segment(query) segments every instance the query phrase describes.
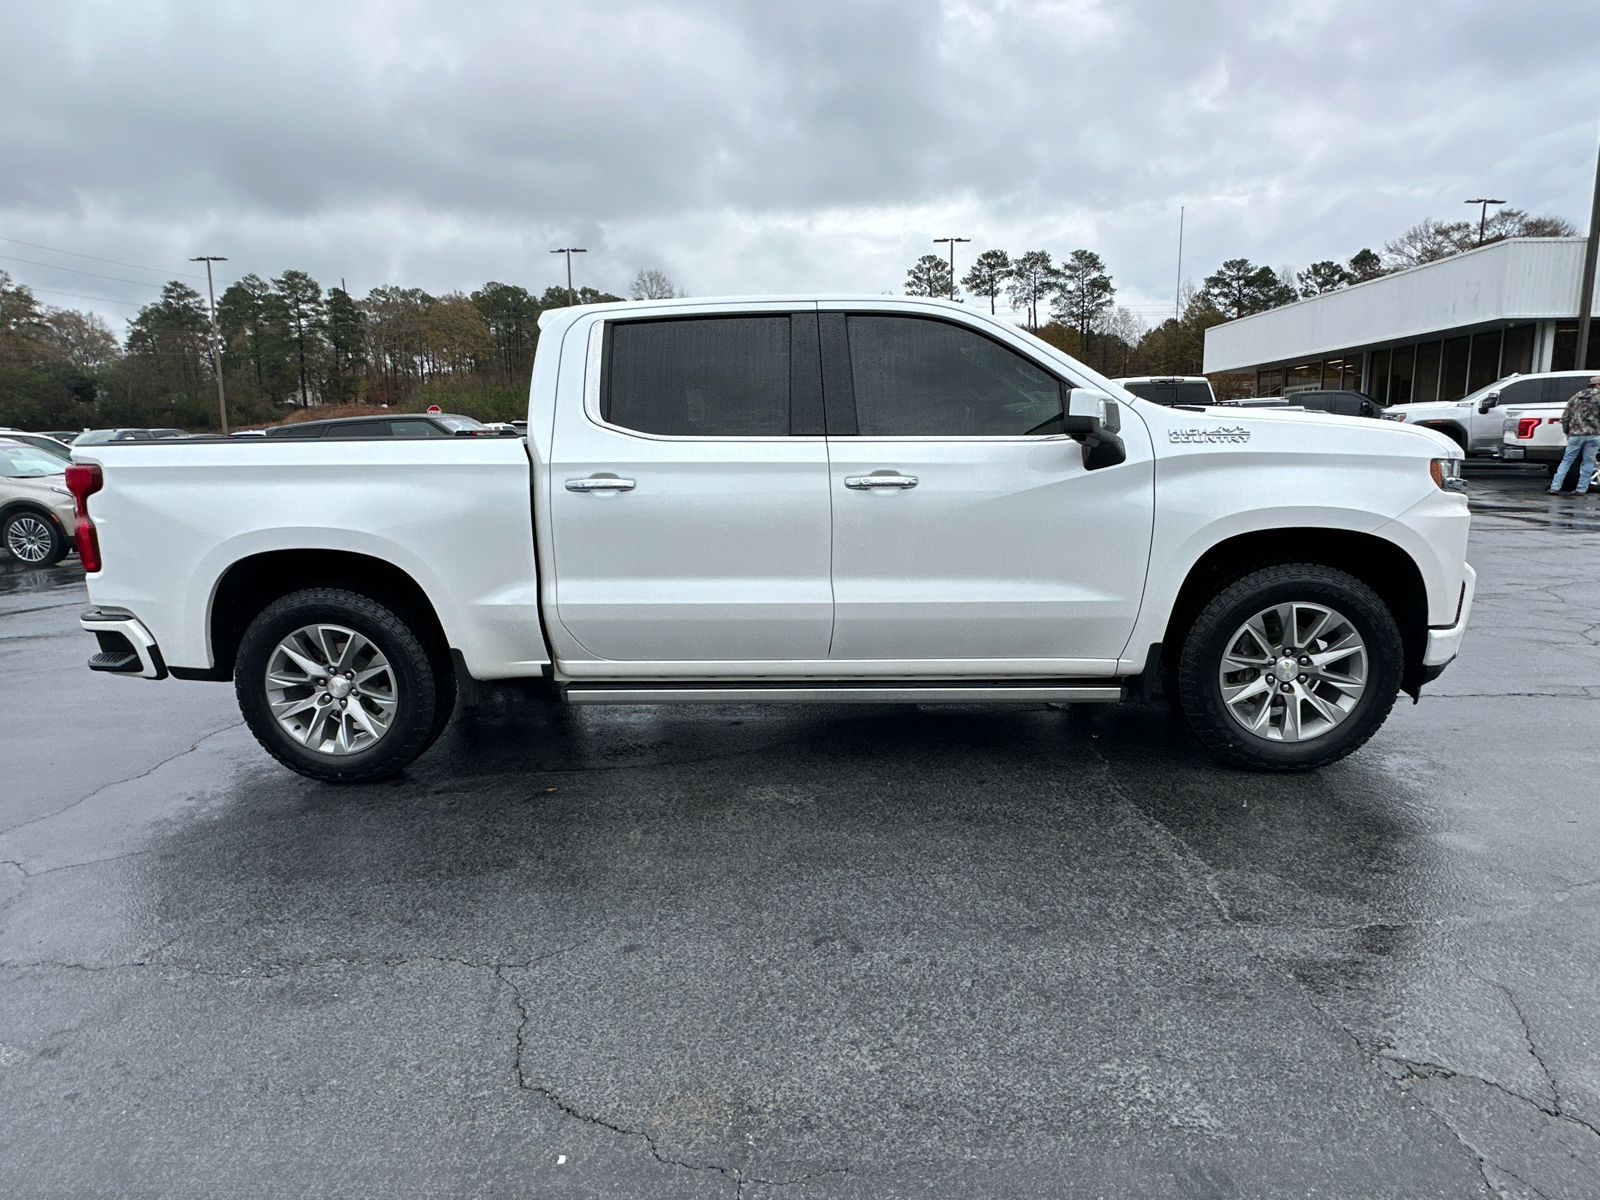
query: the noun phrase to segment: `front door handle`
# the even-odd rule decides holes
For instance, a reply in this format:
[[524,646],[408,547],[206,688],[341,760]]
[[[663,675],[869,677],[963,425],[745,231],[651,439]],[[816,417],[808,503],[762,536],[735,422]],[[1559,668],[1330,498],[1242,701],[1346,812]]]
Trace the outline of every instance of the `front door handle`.
[[872,474],[866,475],[847,476],[844,483],[847,488],[858,490],[869,490],[882,488],[907,489],[916,487],[919,481],[917,476],[893,474]]
[[626,491],[634,489],[636,485],[635,480],[613,476],[598,475],[585,478],[569,479],[565,481],[566,489],[573,492]]

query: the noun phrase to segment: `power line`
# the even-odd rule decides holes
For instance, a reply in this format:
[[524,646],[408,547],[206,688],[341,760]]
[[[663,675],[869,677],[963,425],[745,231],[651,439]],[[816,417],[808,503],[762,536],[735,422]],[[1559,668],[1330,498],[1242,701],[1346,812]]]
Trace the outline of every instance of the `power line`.
[[53,289],[40,288],[29,285],[23,284],[29,291],[47,294],[94,301],[128,307],[140,308],[142,306],[132,302],[72,293],[61,292]]
[[[80,258],[164,274],[172,274],[168,268],[153,268],[70,251],[17,239],[0,237],[1,241]],[[201,278],[197,273],[177,272],[177,274],[190,278]]]
[[0,259],[8,261],[28,264],[54,270],[83,275],[95,278],[127,283],[137,286],[158,288],[162,286],[145,281],[138,281],[117,277],[106,276],[96,273],[44,263],[6,255],[0,255]]

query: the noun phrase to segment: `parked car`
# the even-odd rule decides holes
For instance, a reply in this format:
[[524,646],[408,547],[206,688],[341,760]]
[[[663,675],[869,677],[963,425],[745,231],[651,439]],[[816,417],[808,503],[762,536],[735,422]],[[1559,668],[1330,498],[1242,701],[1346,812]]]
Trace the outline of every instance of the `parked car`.
[[1320,411],[1349,416],[1376,417],[1380,411],[1379,406],[1363,393],[1351,390],[1331,390],[1315,389],[1289,393],[1282,398],[1286,404],[1298,405],[1308,410]]
[[74,503],[63,474],[67,465],[59,456],[5,436],[0,439],[0,543],[11,556],[30,566],[53,566],[73,548],[70,532],[74,527]]
[[1112,381],[1139,398],[1166,406],[1181,405],[1211,406],[1216,400],[1210,381],[1205,376],[1189,377],[1166,376],[1162,377],[1118,377]]
[[[1510,461],[1541,462],[1552,476],[1566,450],[1567,436],[1562,426],[1562,419],[1570,394],[1561,401],[1503,407],[1499,410],[1503,415],[1501,458]],[[1562,490],[1569,491],[1576,488],[1579,471],[1575,465],[1563,482]],[[1567,391],[1570,383],[1563,383],[1546,394],[1559,394]],[[1582,384],[1593,375],[1593,371],[1582,373]]]
[[99,444],[113,442],[162,440],[189,437],[187,431],[174,428],[118,428],[86,430],[73,439],[73,446]]
[[1567,371],[1508,376],[1459,400],[1390,405],[1382,414],[1384,419],[1435,429],[1449,436],[1469,455],[1500,456],[1502,452],[1504,421],[1503,409],[1514,404],[1519,407],[1541,403],[1563,403],[1586,384],[1592,371]]
[[336,418],[292,423],[268,428],[263,433],[269,438],[307,439],[328,438],[344,439],[485,436],[517,436],[515,429],[489,427],[471,417],[455,414],[406,414]]
[[113,444],[78,449],[67,479],[85,512],[80,541],[93,608],[81,621],[101,642],[91,667],[152,678],[233,680],[247,723],[268,752],[302,775],[340,783],[393,776],[425,750],[449,721],[460,681],[543,679],[568,704],[1110,702],[1149,697],[1162,685],[1202,743],[1226,762],[1266,770],[1308,770],[1344,757],[1382,725],[1400,689],[1415,695],[1457,655],[1474,598],[1460,449],[1436,431],[1294,410],[1177,409],[1116,393],[1109,380],[1014,326],[964,306],[924,298],[610,303],[545,311],[532,376],[527,437],[378,438],[320,446],[285,438]]
[[64,461],[71,461],[71,446],[51,435],[40,433],[35,433],[0,427],[0,438],[28,445],[56,456]]

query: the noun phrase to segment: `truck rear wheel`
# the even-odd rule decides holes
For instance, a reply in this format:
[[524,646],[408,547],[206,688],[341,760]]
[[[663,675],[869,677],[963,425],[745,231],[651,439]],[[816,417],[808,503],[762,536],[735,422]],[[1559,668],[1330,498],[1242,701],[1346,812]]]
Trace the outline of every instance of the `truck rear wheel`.
[[1393,615],[1373,589],[1349,574],[1317,564],[1291,563],[1259,569],[1226,586],[1201,610],[1182,645],[1176,670],[1181,710],[1193,733],[1220,759],[1236,766],[1269,771],[1300,771],[1328,765],[1362,746],[1382,724],[1393,707],[1403,673],[1403,642]]
[[240,709],[261,746],[286,766],[307,777],[329,782],[364,782],[398,774],[429,747],[446,725],[455,701],[455,680],[428,652],[422,637],[398,614],[372,598],[345,589],[315,588],[289,594],[266,607],[249,626],[240,644],[234,678]]

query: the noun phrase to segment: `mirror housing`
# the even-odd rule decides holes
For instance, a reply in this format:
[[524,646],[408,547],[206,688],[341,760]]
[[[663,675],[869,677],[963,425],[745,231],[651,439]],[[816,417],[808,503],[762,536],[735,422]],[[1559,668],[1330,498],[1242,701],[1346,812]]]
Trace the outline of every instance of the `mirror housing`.
[[1126,460],[1125,445],[1118,436],[1121,427],[1120,407],[1110,395],[1094,389],[1072,388],[1068,394],[1064,424],[1067,435],[1080,442],[1086,471],[1120,464]]
[[1499,405],[1500,397],[1500,391],[1494,391],[1487,394],[1480,402],[1478,406],[1479,415],[1486,414],[1493,408]]

